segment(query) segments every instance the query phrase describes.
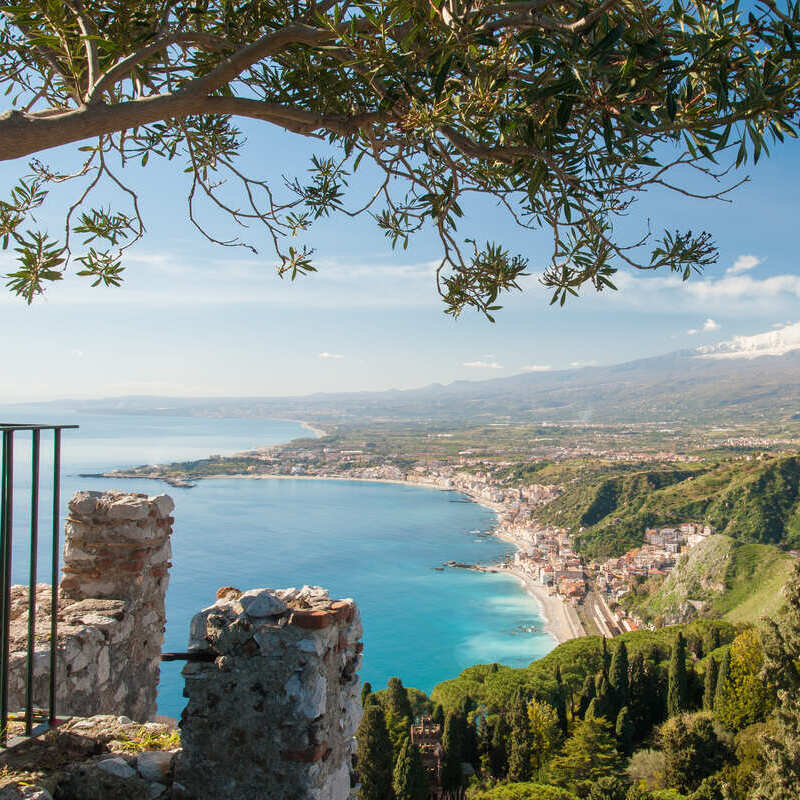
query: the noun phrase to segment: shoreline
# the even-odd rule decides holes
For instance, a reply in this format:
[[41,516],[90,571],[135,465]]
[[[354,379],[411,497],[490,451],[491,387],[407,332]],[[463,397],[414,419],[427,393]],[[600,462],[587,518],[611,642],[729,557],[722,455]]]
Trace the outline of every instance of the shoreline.
[[[522,588],[537,604],[543,623],[543,630],[554,639],[556,646],[568,640],[587,635],[574,608],[561,598],[548,592],[547,588],[516,568],[496,564],[488,566],[481,566],[480,571],[509,574],[516,578]],[[341,481],[391,484],[446,491],[457,492],[476,504],[492,511],[498,516],[497,523],[488,533],[495,537],[512,545],[519,551],[521,547],[517,537],[502,527],[499,516],[505,510],[501,504],[491,502],[456,487],[444,487],[431,483],[397,479],[352,477],[344,476],[241,474],[242,473],[201,476],[191,480],[242,479],[259,480],[304,480]],[[165,477],[143,475],[107,474],[101,476],[108,478],[136,478],[158,480],[170,483]]]

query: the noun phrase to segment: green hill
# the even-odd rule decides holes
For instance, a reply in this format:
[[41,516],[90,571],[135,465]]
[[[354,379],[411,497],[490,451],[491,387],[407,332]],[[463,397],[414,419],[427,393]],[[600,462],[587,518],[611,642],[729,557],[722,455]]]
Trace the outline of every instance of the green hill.
[[776,614],[782,601],[781,588],[787,580],[795,560],[774,545],[744,544],[724,535],[715,535],[693,548],[680,559],[676,567],[665,579],[655,578],[646,581],[622,598],[622,603],[628,610],[644,620],[659,625],[682,622],[697,616],[720,617],[733,623],[755,622],[761,617]]
[[782,455],[752,460],[738,460],[687,468],[661,468],[632,472],[623,469],[596,474],[568,484],[563,495],[544,508],[538,516],[541,521],[565,526],[577,534],[577,549],[591,557],[617,555],[641,543],[645,528],[691,521],[711,524],[719,532],[745,543],[768,544],[797,547],[800,543],[800,457],[796,455]]

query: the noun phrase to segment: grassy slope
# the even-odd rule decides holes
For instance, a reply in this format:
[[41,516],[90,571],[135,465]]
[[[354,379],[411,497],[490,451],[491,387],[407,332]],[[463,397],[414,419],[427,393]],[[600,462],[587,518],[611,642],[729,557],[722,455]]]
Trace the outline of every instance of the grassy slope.
[[658,623],[674,620],[674,615],[685,609],[689,600],[706,603],[704,614],[721,617],[733,623],[748,623],[773,614],[778,610],[782,601],[781,589],[787,579],[794,560],[774,545],[742,544],[727,536],[715,535],[691,550],[680,560],[677,566],[663,582],[653,581],[644,585],[638,594],[631,593],[622,603],[644,619]]
[[618,554],[641,543],[644,529],[652,526],[676,524],[685,521],[707,522],[723,533],[743,542],[799,546],[800,536],[800,456],[784,455],[761,460],[747,461],[740,460],[683,468],[662,468],[636,471],[607,469],[588,472],[567,484],[565,493],[542,511],[539,517],[544,521],[566,526],[575,532],[584,527],[577,544],[588,556],[604,556]]

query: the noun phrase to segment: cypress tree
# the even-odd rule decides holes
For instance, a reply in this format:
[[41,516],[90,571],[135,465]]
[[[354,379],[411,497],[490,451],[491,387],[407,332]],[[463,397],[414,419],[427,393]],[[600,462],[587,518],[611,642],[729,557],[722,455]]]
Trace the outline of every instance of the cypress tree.
[[566,705],[566,690],[562,678],[560,667],[557,665],[555,671],[556,689],[555,708],[562,737],[567,737],[568,725]]
[[707,665],[704,680],[703,709],[709,711],[713,709],[717,679],[717,674],[718,670],[716,660],[710,655],[707,660]]
[[615,732],[620,753],[627,758],[631,756],[633,752],[634,726],[628,706],[623,706],[616,718]]
[[629,697],[629,676],[628,678],[629,665],[627,649],[624,641],[620,641],[614,652],[611,662],[609,674],[609,682],[611,689],[611,694],[615,707],[615,711],[623,707],[628,705]]
[[396,677],[391,677],[388,682],[386,696],[386,707],[387,711],[399,718],[407,717],[409,725],[413,722],[413,714],[412,709],[407,692],[400,679]]
[[460,715],[455,712],[449,712],[445,719],[442,741],[442,746],[444,751],[441,776],[443,788],[447,791],[456,791],[461,788],[463,777],[462,767],[463,737],[462,721]]
[[681,713],[687,709],[688,699],[688,684],[686,668],[686,640],[679,631],[673,645],[670,658],[668,678],[667,707],[668,718]]
[[366,703],[368,696],[372,694],[372,688],[370,682],[366,682],[362,685],[361,694],[361,702],[363,708]]
[[720,640],[720,629],[715,626],[709,628],[706,634],[705,641],[705,651],[707,655],[711,653],[719,647],[721,643]]
[[358,800],[385,800],[392,797],[392,747],[387,731],[382,709],[377,702],[368,702],[356,735],[358,751],[358,771],[361,787]]
[[604,716],[608,721],[613,721],[616,716],[611,688],[605,674],[601,675],[595,699],[596,707],[595,715]]
[[508,729],[508,725],[505,716],[501,715],[498,720],[492,732],[491,748],[490,753],[490,762],[492,774],[495,778],[500,779],[505,778],[508,770],[508,755],[507,751]]
[[730,665],[731,659],[730,652],[730,648],[725,649],[719,668],[716,682],[713,708],[715,716],[723,714],[725,705],[729,679]]
[[800,784],[800,671],[797,666],[800,659],[800,564],[797,564],[784,589],[787,602],[785,612],[777,619],[767,619],[762,637],[764,652],[764,664],[762,670],[762,679],[777,688],[777,702],[775,710],[776,732],[764,736],[763,759],[763,771],[758,777],[752,795],[752,800],[796,800]]
[[427,780],[418,749],[407,737],[400,751],[393,773],[393,787],[396,800],[427,800],[428,794]]
[[520,782],[529,781],[531,774],[531,738],[526,704],[521,694],[518,690],[512,701],[510,720],[510,730],[508,754],[508,781],[513,782]]
[[584,680],[581,692],[579,696],[577,711],[577,715],[581,718],[585,717],[586,711],[591,701],[595,696],[595,685],[594,678],[588,674]]
[[431,717],[433,722],[442,726],[444,725],[445,718],[443,706],[440,704],[435,704]]
[[604,635],[602,639],[601,668],[602,673],[607,679],[609,670],[611,657],[608,650],[606,637]]
[[585,714],[584,719],[590,719],[603,718],[603,715],[599,706],[597,698],[593,698],[590,702]]

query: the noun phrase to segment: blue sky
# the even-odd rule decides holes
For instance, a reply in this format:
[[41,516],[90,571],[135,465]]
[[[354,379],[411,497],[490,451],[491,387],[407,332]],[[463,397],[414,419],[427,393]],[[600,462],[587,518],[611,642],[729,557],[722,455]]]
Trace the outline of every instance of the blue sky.
[[[620,231],[635,237],[650,217],[654,229],[672,227],[710,230],[720,246],[720,263],[686,285],[666,274],[621,274],[618,293],[595,295],[589,291],[563,309],[552,308],[536,277],[550,255],[548,237],[518,230],[488,202],[467,209],[462,235],[500,241],[531,259],[525,294],[507,298],[494,326],[472,312],[455,321],[444,315],[432,278],[439,251],[434,236],[422,236],[405,251],[393,252],[368,218],[324,221],[312,234],[320,273],[292,283],[280,280],[274,272],[275,259],[260,230],[251,231],[261,254],[218,248],[204,241],[186,219],[181,167],[156,164],[128,176],[140,195],[149,234],[127,258],[126,283],[121,289],[93,289],[79,279],[64,280],[31,307],[0,292],[0,325],[4,354],[0,402],[129,394],[200,395],[290,395],[326,391],[408,388],[435,382],[503,376],[529,370],[613,363],[758,333],[800,319],[800,270],[797,229],[800,176],[800,146],[794,143],[774,149],[772,158],[747,169],[753,180],[735,193],[733,205],[696,201],[662,192],[636,205]],[[302,174],[310,153],[325,150],[264,125],[249,124],[245,161],[250,171],[280,180],[282,173]],[[56,212],[69,201],[64,193],[39,221],[57,234],[62,223]],[[25,168],[25,162],[0,164],[0,178],[7,187]],[[60,167],[73,163],[74,152],[45,153],[44,161]],[[0,272],[10,271],[9,254],[0,254]],[[354,188],[364,190],[368,174]],[[217,217],[217,229],[225,232],[225,223]]]

